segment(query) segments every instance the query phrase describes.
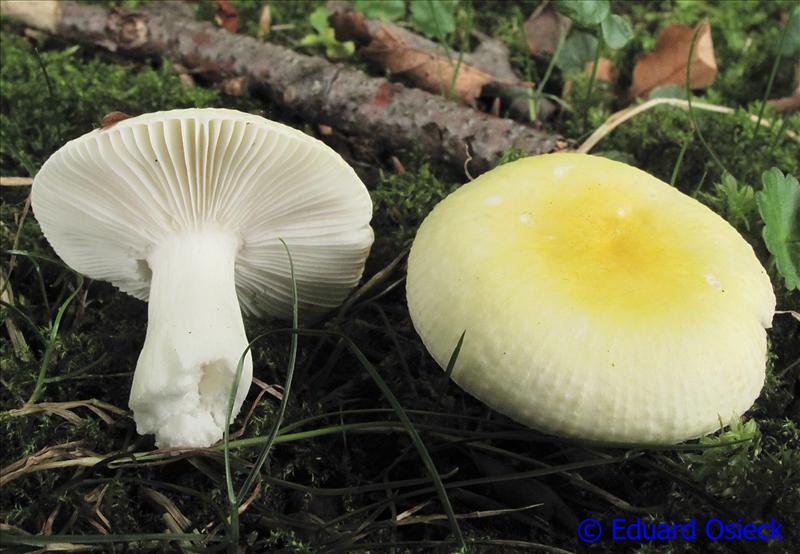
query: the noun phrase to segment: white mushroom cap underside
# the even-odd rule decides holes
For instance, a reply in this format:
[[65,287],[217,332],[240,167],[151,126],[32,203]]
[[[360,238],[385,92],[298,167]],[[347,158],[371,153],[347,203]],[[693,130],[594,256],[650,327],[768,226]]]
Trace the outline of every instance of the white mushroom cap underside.
[[96,130],[66,144],[47,161],[35,178],[32,201],[36,216],[48,241],[67,264],[92,278],[109,281],[137,298],[148,299],[150,275],[146,260],[150,250],[177,231],[218,227],[232,232],[241,240],[236,262],[236,288],[243,308],[250,313],[283,317],[291,314],[291,282],[287,255],[278,238],[285,239],[293,259],[302,313],[314,314],[339,304],[359,278],[374,236],[369,226],[372,210],[370,197],[362,182],[341,157],[323,143],[295,129],[252,115],[225,109],[189,109],[153,113],[125,120],[105,130]]
[[766,361],[766,335],[776,303],[768,276],[745,240],[714,212],[668,185],[632,167],[593,156],[556,153],[507,164],[462,187],[438,205],[421,226],[410,254],[407,287],[409,308],[417,332],[436,361],[445,367],[463,330],[467,333],[452,377],[461,387],[502,413],[545,432],[596,441],[628,443],[672,443],[709,433],[747,410],[761,391]]

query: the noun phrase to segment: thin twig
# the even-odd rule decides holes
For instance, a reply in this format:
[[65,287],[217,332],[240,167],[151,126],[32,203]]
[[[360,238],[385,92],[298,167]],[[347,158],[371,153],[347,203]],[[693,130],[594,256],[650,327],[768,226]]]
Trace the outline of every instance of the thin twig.
[[32,185],[33,181],[32,177],[12,176],[0,176],[0,186],[28,186]]
[[[689,104],[687,100],[672,98],[655,98],[638,105],[628,107],[613,114],[583,142],[576,152],[581,153],[588,153],[593,147],[618,126],[632,118],[659,105],[667,105],[688,110]],[[724,114],[731,114],[736,111],[732,108],[715,104],[692,102],[692,108]],[[794,131],[786,130],[786,136],[799,143],[800,139]],[[772,122],[763,119],[760,124],[772,128]],[[756,121],[758,117],[751,115],[751,120]]]

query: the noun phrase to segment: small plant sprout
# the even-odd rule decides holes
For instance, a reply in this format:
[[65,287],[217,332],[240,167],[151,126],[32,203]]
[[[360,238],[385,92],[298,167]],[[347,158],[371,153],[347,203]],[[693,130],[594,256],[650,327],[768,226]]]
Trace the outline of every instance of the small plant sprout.
[[499,167],[465,185],[442,201],[423,222],[412,247],[408,264],[407,297],[414,326],[435,360],[444,368],[462,333],[467,332],[451,376],[461,387],[500,412],[544,432],[591,441],[626,444],[669,444],[708,434],[750,408],[763,386],[767,353],[766,328],[770,327],[776,301],[769,278],[750,246],[731,225],[702,204],[639,169],[601,157],[562,153],[522,159]]
[[[95,130],[66,144],[49,158],[35,178],[32,193],[33,210],[49,243],[68,265],[91,278],[111,282],[121,290],[149,302],[147,332],[134,375],[130,401],[139,434],[154,433],[158,447],[209,446],[222,437],[227,404],[238,362],[248,345],[241,311],[263,316],[292,317],[292,283],[283,239],[292,253],[301,314],[311,318],[339,304],[360,278],[374,236],[369,225],[372,203],[364,185],[338,154],[317,140],[291,128],[259,117],[227,109],[189,109],[154,113],[119,121],[112,127]],[[240,410],[252,378],[252,361],[248,351],[232,413]]]

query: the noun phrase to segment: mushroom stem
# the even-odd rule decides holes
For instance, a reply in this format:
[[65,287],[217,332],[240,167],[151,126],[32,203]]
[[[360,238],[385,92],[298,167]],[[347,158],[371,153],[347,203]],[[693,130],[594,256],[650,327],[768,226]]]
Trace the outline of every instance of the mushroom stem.
[[[209,446],[223,437],[227,405],[238,362],[248,344],[236,291],[234,267],[240,240],[234,233],[220,230],[200,230],[175,234],[157,246],[146,259],[152,272],[148,311],[148,325],[145,341],[137,363],[129,402],[140,434],[154,433],[158,447],[190,446]],[[252,358],[247,352],[233,410],[234,417],[241,407],[252,379]]]

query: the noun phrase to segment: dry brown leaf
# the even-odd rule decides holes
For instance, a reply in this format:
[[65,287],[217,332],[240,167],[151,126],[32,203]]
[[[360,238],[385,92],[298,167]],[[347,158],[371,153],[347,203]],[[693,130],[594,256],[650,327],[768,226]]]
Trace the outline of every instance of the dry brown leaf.
[[493,101],[490,109],[489,112],[492,116],[496,117],[500,117],[500,111],[501,105],[500,98],[496,97]]
[[223,93],[230,96],[239,97],[246,96],[249,92],[251,83],[249,77],[242,75],[225,79],[221,82],[219,86]]
[[178,75],[182,85],[186,88],[191,88],[195,86],[195,82],[193,77],[187,68],[181,64],[173,63],[172,68]]
[[[595,76],[596,80],[606,81],[611,83],[615,82],[618,75],[615,67],[612,61],[602,56],[598,61],[598,67]],[[585,73],[591,76],[594,65],[592,61],[586,64]]]
[[791,113],[800,110],[800,94],[794,94],[794,95],[771,100],[767,101],[769,105],[779,112],[784,113]]
[[181,533],[185,533],[187,529],[190,529],[192,524],[191,520],[185,516],[177,505],[172,500],[162,493],[154,489],[145,486],[142,490],[143,495],[158,509],[162,510],[163,514],[168,514],[178,530],[173,530],[173,532]]
[[216,0],[217,7],[217,11],[214,19],[217,24],[228,31],[234,33],[237,31],[239,18],[236,8],[230,0]]
[[100,130],[106,130],[112,127],[121,121],[130,118],[131,116],[123,112],[117,111],[106,113],[101,120],[100,125]]
[[39,534],[44,535],[50,535],[54,534],[53,528],[56,518],[59,514],[61,509],[61,505],[57,505],[51,512],[48,517],[42,525]]
[[661,31],[657,38],[655,50],[640,57],[635,66],[633,74],[633,83],[630,90],[630,97],[644,96],[657,87],[667,85],[685,86],[687,65],[693,34],[697,30],[697,38],[691,61],[691,77],[690,88],[699,89],[711,86],[717,73],[717,67],[708,19],[704,19],[693,29],[685,25],[670,25]]
[[80,422],[83,418],[71,411],[82,407],[91,411],[107,424],[113,424],[114,420],[105,412],[110,412],[123,417],[126,413],[124,410],[110,404],[94,399],[82,400],[62,402],[45,402],[34,404],[25,404],[20,408],[7,411],[6,414],[12,417],[19,417],[38,414],[55,415],[61,417],[69,422],[76,423]]
[[262,38],[266,37],[269,33],[271,28],[271,11],[268,3],[263,6],[259,19],[258,28],[258,37]]
[[[791,113],[800,110],[800,85],[799,85],[790,96],[769,100],[767,103],[779,112],[782,113]],[[798,66],[799,70],[800,72],[800,66]]]
[[568,32],[571,26],[571,20],[557,11],[548,3],[542,3],[524,23],[524,30],[529,52],[536,56],[551,56],[556,50],[559,42]]
[[396,174],[400,175],[405,174],[406,170],[402,163],[397,157],[393,155],[389,159],[392,166],[393,170]]

